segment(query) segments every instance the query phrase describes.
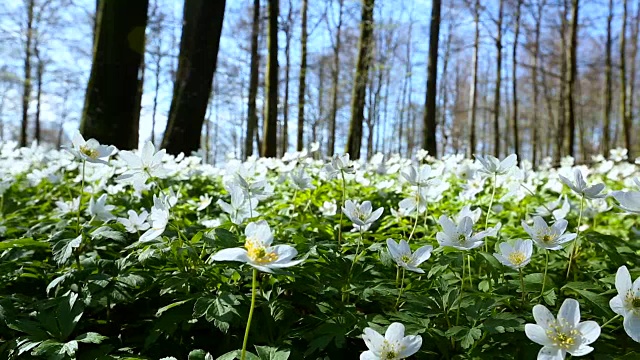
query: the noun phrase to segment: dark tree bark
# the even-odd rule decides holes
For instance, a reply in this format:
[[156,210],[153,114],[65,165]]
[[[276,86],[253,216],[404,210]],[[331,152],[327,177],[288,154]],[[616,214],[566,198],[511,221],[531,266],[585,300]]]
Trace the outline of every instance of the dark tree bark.
[[436,136],[437,126],[436,117],[437,111],[436,107],[438,60],[438,49],[440,22],[441,4],[441,0],[433,0],[432,5],[430,29],[429,48],[428,73],[425,106],[423,132],[423,148],[429,152],[432,156],[437,157],[437,147]]
[[36,141],[40,144],[41,138],[41,123],[40,119],[41,115],[41,106],[42,88],[42,84],[44,73],[44,64],[43,60],[40,56],[38,48],[36,46],[34,53],[37,61],[36,70],[36,111],[34,119],[35,127],[34,136]]
[[298,115],[297,138],[297,145],[296,147],[297,151],[302,151],[304,144],[304,123],[305,101],[305,95],[307,63],[307,39],[308,35],[307,30],[307,16],[308,0],[302,0],[301,41],[301,58],[298,93]]
[[576,54],[577,48],[577,33],[579,18],[579,0],[572,0],[572,10],[570,26],[570,38],[568,51],[566,89],[567,90],[566,99],[566,106],[565,110],[569,128],[568,141],[568,154],[575,158],[575,150],[576,124],[575,111],[576,95],[575,91],[577,72],[577,58]]
[[612,99],[612,25],[611,25],[613,17],[613,0],[609,0],[609,10],[607,18],[607,37],[605,47],[605,74],[606,80],[604,92],[604,120],[602,132],[603,134],[602,149],[605,156],[609,153],[611,141],[610,133],[611,123]]
[[264,122],[264,130],[262,148],[262,156],[269,157],[277,157],[277,116],[278,94],[278,24],[279,0],[268,0],[269,21],[267,42],[268,52],[266,82],[265,80],[266,92],[266,111]]
[[114,145],[120,149],[132,149],[138,147],[138,138],[141,92],[143,78],[140,74],[144,61],[145,33],[147,18],[148,0],[112,0],[108,1],[100,1],[100,7],[97,16],[97,31],[91,72],[86,92],[84,107],[80,129],[85,138],[94,138],[102,143]]
[[19,145],[23,147],[27,145],[28,113],[30,101],[32,84],[31,83],[31,66],[32,46],[34,14],[35,0],[30,0],[26,3],[27,9],[27,19],[26,30],[24,68],[24,79],[22,103],[22,117],[20,137]]
[[291,0],[289,0],[286,25],[284,26],[285,40],[285,89],[283,111],[282,140],[281,138],[281,155],[283,156],[288,149],[289,145],[288,136],[289,99],[289,91],[291,60],[290,47],[291,49],[291,28],[293,25],[293,13]]
[[468,156],[473,156],[476,150],[476,119],[477,103],[478,63],[480,32],[480,21],[479,17],[480,13],[480,1],[476,0],[473,6],[473,10],[475,29],[473,58],[472,63],[472,82],[470,91],[469,102],[468,125],[470,133],[469,136],[469,141]]
[[[630,78],[629,91],[629,115],[633,123],[634,119],[634,101],[636,94],[635,88],[636,82],[637,61],[638,47],[640,28],[640,1],[636,5],[636,13],[633,25],[631,37],[631,53],[630,57],[631,61],[631,65],[629,77]],[[630,162],[635,161],[636,151],[638,148],[636,143],[636,148],[632,148],[628,149],[628,159]]]
[[251,39],[251,53],[250,74],[248,100],[247,123],[244,148],[245,159],[248,157],[253,155],[253,147],[254,137],[257,132],[258,120],[256,109],[256,99],[258,90],[259,72],[259,65],[258,42],[260,23],[260,0],[254,0],[253,11],[253,17]]
[[200,147],[201,132],[212,87],[213,77],[215,72],[225,7],[225,0],[212,1],[206,0],[185,0],[183,15],[183,26],[180,47],[180,53],[168,123],[161,146],[171,154],[185,153],[189,155]]
[[494,107],[493,112],[494,118],[493,127],[494,145],[493,149],[495,157],[500,157],[500,104],[501,87],[502,53],[502,28],[504,8],[504,0],[499,0],[499,12],[497,22],[496,21],[497,32],[495,40],[496,52],[496,76],[494,94]]
[[543,12],[543,8],[545,4],[546,0],[540,0],[537,6],[537,10],[535,14],[534,13],[535,21],[533,57],[533,65],[531,71],[533,94],[532,135],[531,141],[532,153],[532,163],[534,168],[536,167],[538,162],[539,142],[539,132],[541,125],[538,118],[539,91],[538,82],[538,77],[539,57],[540,47],[541,25]]
[[[632,121],[627,104],[627,87],[626,56],[626,29],[628,8],[627,4],[627,0],[622,1],[623,8],[622,21],[620,35],[620,47],[619,51],[620,63],[620,112],[623,124],[625,146],[630,152],[632,149],[632,142],[633,136],[632,131]],[[628,154],[630,160],[633,158]],[[629,80],[633,81],[634,79]]]
[[362,5],[362,13],[360,27],[361,32],[360,34],[359,49],[352,97],[351,118],[347,143],[345,152],[349,153],[352,159],[359,159],[362,139],[366,90],[369,68],[370,67],[373,47],[373,24],[374,0],[363,0]]

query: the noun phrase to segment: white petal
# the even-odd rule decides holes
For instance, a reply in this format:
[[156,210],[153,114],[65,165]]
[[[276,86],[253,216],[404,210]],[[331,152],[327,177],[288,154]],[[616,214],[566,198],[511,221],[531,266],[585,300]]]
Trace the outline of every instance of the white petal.
[[372,223],[380,218],[384,210],[383,208],[379,208],[373,212],[369,217],[367,221],[368,223]]
[[399,249],[398,245],[395,241],[391,239],[387,239],[387,241],[386,241],[389,253],[394,260],[397,259],[401,258],[402,254]]
[[151,241],[162,235],[165,229],[163,228],[152,228],[148,230],[139,238],[140,243],[141,242],[146,242]]
[[517,155],[515,154],[511,154],[500,163],[500,169],[504,171],[509,169],[516,165],[517,159]]
[[558,319],[564,319],[570,324],[574,326],[578,324],[580,320],[580,316],[579,303],[576,299],[565,299],[559,310],[558,315]]
[[627,335],[637,342],[640,342],[640,317],[630,312],[624,319],[624,328]]
[[398,352],[397,356],[400,358],[406,358],[411,356],[420,350],[422,344],[422,340],[421,336],[417,335],[409,335],[411,336],[406,336],[402,339],[402,343],[403,347],[401,347],[402,350]]
[[556,347],[550,346],[545,346],[539,351],[538,355],[537,360],[564,360],[565,356],[565,352],[560,349]]
[[626,295],[632,287],[632,283],[630,274],[627,268],[623,264],[617,271],[615,279],[615,286],[617,291],[620,296],[626,296]]
[[543,305],[538,305],[533,306],[533,316],[537,324],[546,328],[548,324],[554,322],[555,318],[551,312]]
[[364,333],[362,337],[367,347],[371,350],[376,352],[380,352],[385,339],[383,336],[376,331],[368,327],[364,329]]
[[581,332],[584,339],[583,344],[587,345],[593,343],[600,336],[601,330],[600,326],[594,321],[586,321],[581,323],[577,326],[577,330]]
[[610,307],[616,314],[624,316],[626,312],[625,308],[624,303],[620,295],[617,295],[611,299],[609,303]]
[[584,346],[580,346],[579,348],[568,352],[573,356],[582,356],[586,355],[590,353],[594,350],[594,348],[589,346],[583,345]]
[[525,333],[528,338],[534,342],[540,345],[546,346],[552,344],[552,341],[548,337],[543,327],[539,325],[535,324],[525,324]]
[[385,333],[385,339],[390,342],[394,343],[396,342],[400,342],[404,337],[405,328],[404,325],[398,322],[393,322],[387,329]]
[[433,246],[429,245],[426,245],[422,247],[418,249],[417,249],[413,256],[414,261],[413,262],[415,266],[419,265],[430,258],[432,250],[433,250]]
[[379,360],[379,357],[374,354],[374,353],[370,351],[366,351],[360,354],[360,360]]
[[242,248],[227,248],[229,249],[224,249],[212,255],[210,259],[213,261],[232,261],[249,262],[248,254],[246,250]]
[[457,230],[455,225],[451,219],[444,215],[441,215],[439,219],[439,223],[442,227],[445,234],[450,237],[455,235],[457,234]]

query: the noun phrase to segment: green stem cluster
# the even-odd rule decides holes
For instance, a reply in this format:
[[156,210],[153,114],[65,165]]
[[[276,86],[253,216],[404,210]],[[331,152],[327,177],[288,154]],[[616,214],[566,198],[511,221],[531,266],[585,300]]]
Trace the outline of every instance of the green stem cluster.
[[257,269],[254,268],[252,274],[252,292],[250,309],[247,321],[243,342],[241,353],[241,360],[246,360],[246,350],[251,324],[255,306],[256,295],[257,291]]
[[566,278],[568,279],[573,261],[575,260],[578,254],[581,229],[581,224],[584,206],[584,195],[582,195],[580,205],[579,215],[576,233],[576,237],[573,248],[570,254],[567,270]]

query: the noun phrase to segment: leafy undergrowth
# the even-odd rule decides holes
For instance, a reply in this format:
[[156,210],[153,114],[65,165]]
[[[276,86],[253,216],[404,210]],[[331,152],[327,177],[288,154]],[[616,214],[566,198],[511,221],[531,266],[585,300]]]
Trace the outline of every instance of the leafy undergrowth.
[[[554,315],[566,298],[579,300],[582,321],[593,320],[604,327],[589,356],[601,359],[640,358],[640,345],[624,332],[622,317],[615,318],[608,301],[618,294],[614,285],[617,269],[625,264],[636,279],[640,253],[639,216],[622,211],[613,198],[589,199],[563,185],[558,176],[575,177],[570,158],[558,169],[545,167],[534,173],[525,164],[502,173],[481,173],[482,163],[451,155],[442,160],[420,159],[431,167],[416,167],[412,178],[410,160],[394,157],[385,161],[376,156],[368,163],[354,163],[337,156],[328,167],[304,153],[291,155],[285,160],[255,159],[244,163],[231,159],[223,169],[199,164],[199,158],[168,156],[148,144],[139,152],[120,152],[108,159],[89,142],[70,151],[52,151],[36,147],[15,149],[13,144],[0,145],[0,358],[15,359],[194,359],[239,357],[251,305],[253,266],[242,261],[216,261],[214,254],[233,247],[249,250],[248,260],[268,265],[273,247],[259,247],[258,238],[244,235],[249,223],[267,225],[273,235],[273,245],[292,245],[297,252],[289,266],[260,268],[255,278],[256,299],[247,346],[252,359],[356,359],[367,347],[361,336],[367,327],[382,333],[393,322],[403,323],[406,334],[422,336],[422,346],[412,358],[493,359],[534,359],[541,348],[524,334],[525,323],[534,323],[532,307],[543,303]],[[521,222],[530,225],[537,214],[549,224],[567,219],[566,232],[578,235],[555,250],[543,250],[536,241],[530,261],[519,271],[504,265],[495,257],[500,243],[532,238]],[[608,191],[634,188],[638,167],[628,163],[599,159],[592,168],[579,167],[589,184],[604,183]],[[467,215],[474,234],[484,231],[480,246],[466,250],[438,244],[436,233],[445,234],[442,215],[457,223]],[[387,239],[407,240],[413,250],[430,244],[432,256],[417,266],[424,274],[399,267],[387,249]],[[356,208],[340,214],[344,200],[352,200]],[[367,217],[367,210],[384,209],[380,217]],[[372,208],[359,208],[363,201],[371,201]]]

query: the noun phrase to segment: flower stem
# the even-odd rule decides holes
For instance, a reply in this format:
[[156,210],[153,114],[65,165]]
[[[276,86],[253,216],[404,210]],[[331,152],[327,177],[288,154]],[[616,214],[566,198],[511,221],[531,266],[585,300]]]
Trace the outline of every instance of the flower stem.
[[401,281],[400,286],[398,297],[396,301],[395,307],[397,310],[404,288],[404,282],[405,274],[405,270],[403,267],[402,272],[402,277]]
[[545,249],[545,265],[543,279],[542,285],[542,289],[540,295],[541,296],[543,296],[545,288],[547,272],[548,268],[549,256],[549,251]]
[[572,251],[571,251],[567,269],[566,279],[567,278],[568,280],[569,276],[572,263],[575,259],[577,256],[579,247],[580,231],[582,217],[584,206],[584,195],[582,195],[580,205],[579,217],[578,222],[576,233],[576,237]]
[[605,328],[604,327],[620,317],[621,315],[618,314],[616,315],[612,318],[606,322],[602,325],[601,324],[601,328]]
[[[85,173],[85,168],[86,162],[87,161],[83,160],[82,167],[82,174],[81,189],[77,212],[77,217],[76,232],[78,236],[80,233],[80,215],[82,204],[83,197],[84,193]],[[72,201],[73,203],[73,198]]]
[[[468,268],[469,284],[472,289],[473,287],[473,286],[471,274],[471,259],[470,255],[467,255],[468,264]],[[464,267],[464,264],[463,265]]]
[[418,185],[416,193],[416,206],[415,210],[416,212],[414,221],[414,225],[410,234],[408,238],[407,243],[409,243],[417,227],[417,225],[419,217],[419,212],[420,192],[420,188]]
[[251,304],[246,326],[242,349],[241,354],[241,360],[246,360],[246,350],[249,334],[252,319],[255,306],[255,302],[257,289],[257,269],[254,268],[252,275],[252,291]]
[[456,326],[458,325],[459,321],[459,317],[461,304],[464,286],[465,269],[464,262],[464,254],[462,254],[462,260],[463,264],[462,269],[461,284],[458,302],[456,312]]
[[342,232],[342,227],[343,213],[344,213],[343,209],[345,205],[346,195],[346,182],[344,172],[345,171],[341,170],[342,186],[342,201],[340,212],[340,216],[338,228],[339,233],[338,234],[338,244],[341,244]]
[[[492,211],[492,208],[495,196],[496,190],[497,174],[495,173],[493,174],[492,193],[488,209],[487,210],[487,214],[485,220],[485,226],[484,230],[487,230],[488,226],[489,219]],[[485,240],[485,252],[489,251],[488,250],[488,241]]]
[[521,288],[522,296],[521,301],[522,299],[522,304],[524,307],[525,301],[525,289],[524,278],[522,270],[520,267],[519,272],[521,284]]

